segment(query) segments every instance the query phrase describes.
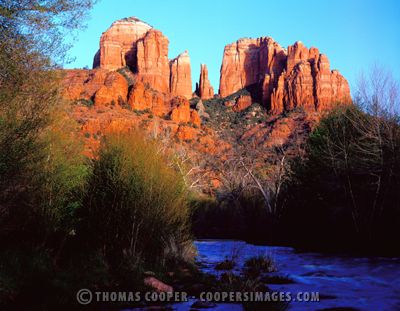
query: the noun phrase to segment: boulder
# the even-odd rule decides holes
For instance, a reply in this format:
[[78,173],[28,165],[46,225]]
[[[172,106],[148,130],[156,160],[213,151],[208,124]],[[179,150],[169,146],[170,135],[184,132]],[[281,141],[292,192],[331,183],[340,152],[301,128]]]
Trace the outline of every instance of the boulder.
[[156,278],[152,276],[151,276],[144,278],[144,284],[154,289],[155,291],[160,292],[173,292],[173,287],[164,283]]
[[233,111],[238,112],[243,110],[249,107],[252,103],[252,99],[250,95],[241,95],[236,99],[235,104],[232,108]]
[[198,127],[200,127],[201,123],[201,119],[197,111],[196,110],[192,110],[190,113],[190,122],[194,125]]
[[172,99],[171,104],[173,108],[172,107],[171,116],[171,120],[178,123],[186,123],[191,121],[191,117],[190,104],[188,100],[186,98],[182,97],[176,97]]
[[65,70],[65,76],[63,80],[63,97],[70,100],[77,100],[81,99],[90,100],[94,100],[95,105],[104,105],[113,103],[116,104],[120,104],[127,101],[128,87],[128,83],[122,75],[116,72],[100,69],[94,70]]
[[152,111],[155,115],[160,116],[167,114],[170,110],[170,106],[168,98],[164,94],[152,89],[147,85],[140,81],[136,81],[129,92],[128,103],[131,108],[135,110],[144,110],[148,109]]
[[109,72],[107,75],[103,86],[101,86],[99,90],[95,93],[94,100],[95,105],[100,106],[98,105],[114,104],[114,105],[126,103],[127,99],[128,89],[128,83],[124,77],[120,74],[116,72]]
[[200,117],[207,118],[209,118],[210,117],[208,113],[206,112],[205,107],[201,99],[196,103],[196,109]]

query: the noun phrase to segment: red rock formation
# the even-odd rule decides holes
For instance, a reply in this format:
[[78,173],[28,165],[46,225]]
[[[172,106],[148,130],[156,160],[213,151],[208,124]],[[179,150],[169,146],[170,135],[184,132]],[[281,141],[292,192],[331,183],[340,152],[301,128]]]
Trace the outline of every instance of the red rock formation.
[[232,108],[233,111],[238,112],[243,110],[249,107],[252,103],[252,99],[250,95],[240,95],[236,100],[235,104]]
[[173,108],[172,107],[171,116],[171,120],[176,122],[179,123],[184,122],[182,123],[190,122],[191,118],[190,105],[189,101],[186,98],[182,97],[176,97],[172,99],[171,103]]
[[117,104],[122,102],[126,102],[128,91],[128,84],[125,78],[120,73],[99,69],[94,70],[65,70],[66,75],[63,81],[64,89],[64,96],[66,99],[75,100],[84,99],[89,100],[94,99],[94,103],[97,105],[103,105],[112,103]]
[[130,17],[114,22],[108,30],[102,34],[100,41],[100,48],[94,59],[94,67],[99,66],[104,69],[113,70],[123,67],[128,66],[132,68],[136,68],[136,57],[137,41],[143,38],[152,27],[146,23],[145,23],[134,17]]
[[339,102],[347,103],[351,102],[350,92],[347,80],[336,71],[330,71],[329,60],[314,47],[308,49],[299,41],[288,47],[287,52],[270,38],[261,37],[257,39],[241,39],[236,42],[225,47],[220,80],[220,95],[224,97],[244,88],[249,89],[252,93],[252,97],[257,98],[268,108],[277,113],[297,107],[302,107],[311,111],[329,109],[332,103]]
[[190,123],[191,123],[196,126],[199,127],[200,127],[201,123],[201,119],[198,112],[194,110],[192,110],[190,114]]
[[205,64],[201,64],[200,75],[198,86],[196,90],[197,95],[202,99],[208,99],[214,97],[214,90],[208,78],[208,70],[206,65]]
[[169,93],[169,84],[170,72],[168,56],[168,47],[169,41],[160,31],[152,29],[146,33],[145,37],[137,42],[137,72],[142,82],[147,83],[154,89],[165,93]]
[[116,72],[109,72],[104,82],[104,84],[95,94],[94,101],[95,105],[105,105],[110,103],[115,105],[124,103],[127,101],[128,87],[128,83],[124,77],[120,74]]
[[283,111],[284,111],[284,98],[285,78],[286,72],[284,71],[279,77],[276,86],[273,90],[271,94],[271,100],[270,98],[271,104],[271,111],[274,113],[279,113]]
[[309,58],[309,52],[308,48],[305,47],[301,41],[297,41],[294,45],[288,47],[287,52],[287,65],[286,70],[289,74],[295,66],[299,63],[303,61],[307,61]]
[[168,59],[168,50],[169,40],[159,31],[154,29],[149,25],[134,17],[130,17],[114,22],[108,30],[102,34],[100,42],[100,48],[94,57],[93,66],[94,68],[98,67],[109,70],[116,70],[127,66],[133,71],[142,82],[147,83],[155,90],[165,93],[170,93],[174,96],[184,96],[190,99],[192,94],[190,59],[186,51],[170,62]]
[[313,89],[314,87],[314,79],[312,73],[310,64],[306,61],[297,64],[286,78],[286,85],[284,94],[284,107],[287,111],[297,107],[303,107],[308,110],[311,110],[315,109],[315,101]]
[[345,78],[336,70],[330,71],[329,62],[325,55],[321,54],[318,60],[314,65],[314,70],[316,74],[315,92],[316,98],[316,106],[318,110],[323,110],[331,108],[331,105],[340,102],[347,102],[351,101],[350,95],[350,91],[349,86]]
[[189,55],[186,50],[177,57],[170,61],[170,91],[173,96],[183,96],[189,99],[192,97],[192,87],[191,72],[190,59]]
[[167,114],[171,110],[168,97],[164,94],[154,90],[147,86],[141,81],[136,81],[132,87],[129,93],[128,102],[132,109],[137,110],[144,110],[148,109],[152,111],[155,115],[160,116]]
[[283,48],[271,38],[267,37],[262,37],[255,39],[241,39],[234,43],[227,45],[224,50],[223,59],[221,70],[219,94],[223,97],[227,96],[239,90],[251,85],[260,83],[260,79],[265,77],[265,75],[270,75],[277,79],[285,67],[286,54]]
[[75,70],[64,70],[63,72],[65,75],[63,79],[63,94],[64,98],[71,100],[85,99],[87,100],[91,99],[100,87],[104,85],[104,82],[109,71],[103,70],[81,70],[77,69]]

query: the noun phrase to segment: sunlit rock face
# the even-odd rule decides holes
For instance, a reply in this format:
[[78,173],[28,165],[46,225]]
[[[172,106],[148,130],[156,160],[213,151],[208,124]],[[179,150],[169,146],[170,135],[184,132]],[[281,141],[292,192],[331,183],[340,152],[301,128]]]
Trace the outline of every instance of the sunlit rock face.
[[202,99],[208,99],[214,97],[214,90],[208,78],[208,70],[206,65],[205,64],[201,64],[199,81],[197,85],[196,92],[197,96],[198,96]]
[[147,83],[154,89],[161,92],[168,93],[169,91],[169,86],[170,72],[168,56],[168,47],[169,41],[160,31],[152,29],[147,32],[143,39],[140,39],[137,44],[137,73],[139,78],[142,82]]
[[278,113],[300,107],[310,111],[316,111],[328,109],[336,103],[351,103],[350,90],[347,80],[336,70],[331,70],[328,58],[317,49],[313,47],[308,49],[299,41],[285,49],[271,38],[267,37],[261,37],[256,39],[241,39],[225,47],[223,57],[220,76],[220,87],[219,92],[220,96],[225,97],[246,87],[252,94],[252,99],[260,102],[273,112]]
[[223,97],[227,96],[239,90],[251,85],[256,84],[263,80],[265,75],[269,75],[274,78],[279,76],[281,72],[285,69],[287,56],[285,50],[271,38],[267,37],[262,37],[255,39],[248,38],[240,39],[234,43],[225,46],[221,69],[219,94]]
[[191,98],[192,90],[190,59],[188,52],[186,51],[170,61],[168,58],[168,53],[169,39],[160,31],[155,29],[151,26],[135,17],[131,17],[114,22],[109,29],[102,34],[100,41],[100,48],[94,57],[93,67],[109,70],[117,70],[121,68],[128,67],[135,73],[140,81],[151,86],[152,89],[164,93],[170,93],[175,96],[183,96],[187,98]]
[[170,61],[170,91],[173,96],[183,96],[189,99],[192,97],[192,90],[191,69],[189,53],[185,51]]
[[113,105],[126,102],[128,93],[128,84],[125,78],[117,72],[99,69],[93,70],[65,70],[65,77],[63,81],[64,88],[64,92],[63,94],[64,98],[71,100],[79,100],[83,99],[88,100],[92,100],[95,105],[100,106],[113,103]]
[[104,69],[113,70],[123,67],[128,66],[132,68],[136,68],[136,53],[138,40],[143,38],[152,27],[148,24],[134,17],[122,19],[114,22],[108,30],[103,33],[100,39],[100,48],[95,57],[93,67],[100,67]]

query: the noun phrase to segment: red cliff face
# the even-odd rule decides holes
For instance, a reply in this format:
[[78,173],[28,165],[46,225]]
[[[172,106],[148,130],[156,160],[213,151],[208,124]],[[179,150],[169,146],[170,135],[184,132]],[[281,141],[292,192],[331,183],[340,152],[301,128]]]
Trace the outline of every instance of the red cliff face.
[[248,88],[252,93],[252,97],[261,102],[275,113],[279,113],[297,107],[303,107],[307,110],[312,111],[328,109],[333,104],[338,102],[347,103],[351,101],[349,86],[345,78],[336,70],[331,71],[328,59],[315,48],[308,49],[300,41],[288,47],[287,51],[278,45],[273,39],[266,37],[255,39],[242,39],[225,47],[221,72],[219,94],[224,97],[244,88]]
[[227,45],[224,50],[222,66],[221,65],[220,85],[219,94],[223,97],[227,96],[239,90],[251,85],[258,84],[267,75],[272,76],[274,79],[278,77],[285,67],[286,63],[286,52],[282,47],[271,38],[267,37],[263,37],[255,39],[241,39],[234,43]]
[[168,55],[168,50],[169,40],[159,31],[154,29],[149,25],[134,17],[130,17],[114,22],[108,30],[102,34],[100,41],[100,48],[94,58],[93,67],[110,70],[116,70],[125,67],[129,67],[137,76],[139,80],[150,85],[153,89],[163,93],[170,93],[175,96],[183,96],[190,99],[192,94],[190,59],[188,53],[185,52],[169,62]]
[[183,96],[189,99],[192,97],[192,87],[191,72],[190,59],[189,55],[187,51],[185,51],[178,56],[174,59],[170,61],[170,91],[173,96]]
[[122,67],[129,66],[133,68],[136,66],[136,53],[138,40],[143,38],[152,27],[146,23],[145,23],[134,17],[130,17],[114,22],[108,30],[101,35],[100,42],[100,48],[95,57],[93,65],[94,68],[99,67],[110,70],[115,70]]
[[200,75],[199,82],[197,86],[196,93],[201,99],[208,99],[214,97],[214,90],[208,78],[208,70],[206,65],[205,64],[201,64]]
[[154,89],[161,92],[168,93],[169,91],[169,84],[170,72],[168,56],[168,47],[169,41],[160,31],[152,29],[146,33],[143,39],[140,39],[137,43],[137,73],[142,82],[147,83]]
[[168,96],[160,92],[156,91],[152,89],[147,85],[140,81],[136,81],[132,86],[129,93],[128,100],[128,105],[134,110],[140,110],[138,111],[148,110],[152,111],[156,116],[162,116],[168,114],[171,108]]
[[128,88],[128,84],[125,78],[120,73],[99,69],[94,70],[66,70],[65,73],[66,74],[63,82],[64,86],[64,96],[66,99],[75,100],[83,99],[88,100],[93,100],[95,105],[99,106],[112,103],[119,104],[127,101]]

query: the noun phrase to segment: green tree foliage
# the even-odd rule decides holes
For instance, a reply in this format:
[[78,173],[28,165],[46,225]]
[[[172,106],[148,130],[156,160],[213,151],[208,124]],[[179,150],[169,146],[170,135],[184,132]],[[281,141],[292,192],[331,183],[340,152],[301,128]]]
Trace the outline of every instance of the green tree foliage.
[[115,134],[107,136],[100,149],[97,159],[93,162],[91,175],[89,179],[85,208],[82,216],[85,220],[82,228],[87,234],[89,244],[98,247],[113,268],[118,267],[125,258],[133,264],[164,265],[169,261],[187,257],[190,253],[190,239],[188,227],[189,212],[186,200],[187,195],[183,179],[168,163],[160,152],[156,143],[145,139],[140,132],[133,132],[128,134]]
[[43,293],[32,294],[40,283],[46,291],[50,283],[54,281],[51,277],[57,270],[60,264],[59,260],[68,239],[72,238],[76,222],[74,216],[81,203],[80,197],[84,187],[87,168],[81,155],[81,146],[77,137],[77,126],[67,117],[66,108],[59,95],[59,76],[54,70],[56,64],[62,62],[67,46],[62,42],[64,32],[79,28],[84,19],[74,18],[84,16],[93,1],[70,1],[66,0],[42,1],[18,1],[0,0],[0,289],[0,303],[22,301],[26,293],[30,293],[32,298],[43,299]]
[[15,44],[24,46],[28,50],[38,56],[51,59],[53,62],[61,62],[65,61],[66,52],[69,46],[68,42],[64,42],[66,37],[73,37],[77,29],[81,28],[86,20],[88,11],[96,1],[90,0],[0,0],[0,35],[1,41],[11,41]]
[[385,113],[377,115],[369,114],[354,106],[337,109],[322,119],[319,125],[312,133],[308,141],[307,156],[304,161],[297,160],[293,165],[293,173],[286,189],[289,202],[285,217],[288,234],[299,243],[305,245],[339,249],[346,248],[353,250],[375,250],[400,251],[386,243],[399,234],[400,216],[400,195],[398,190],[400,186],[400,126],[396,116]]

